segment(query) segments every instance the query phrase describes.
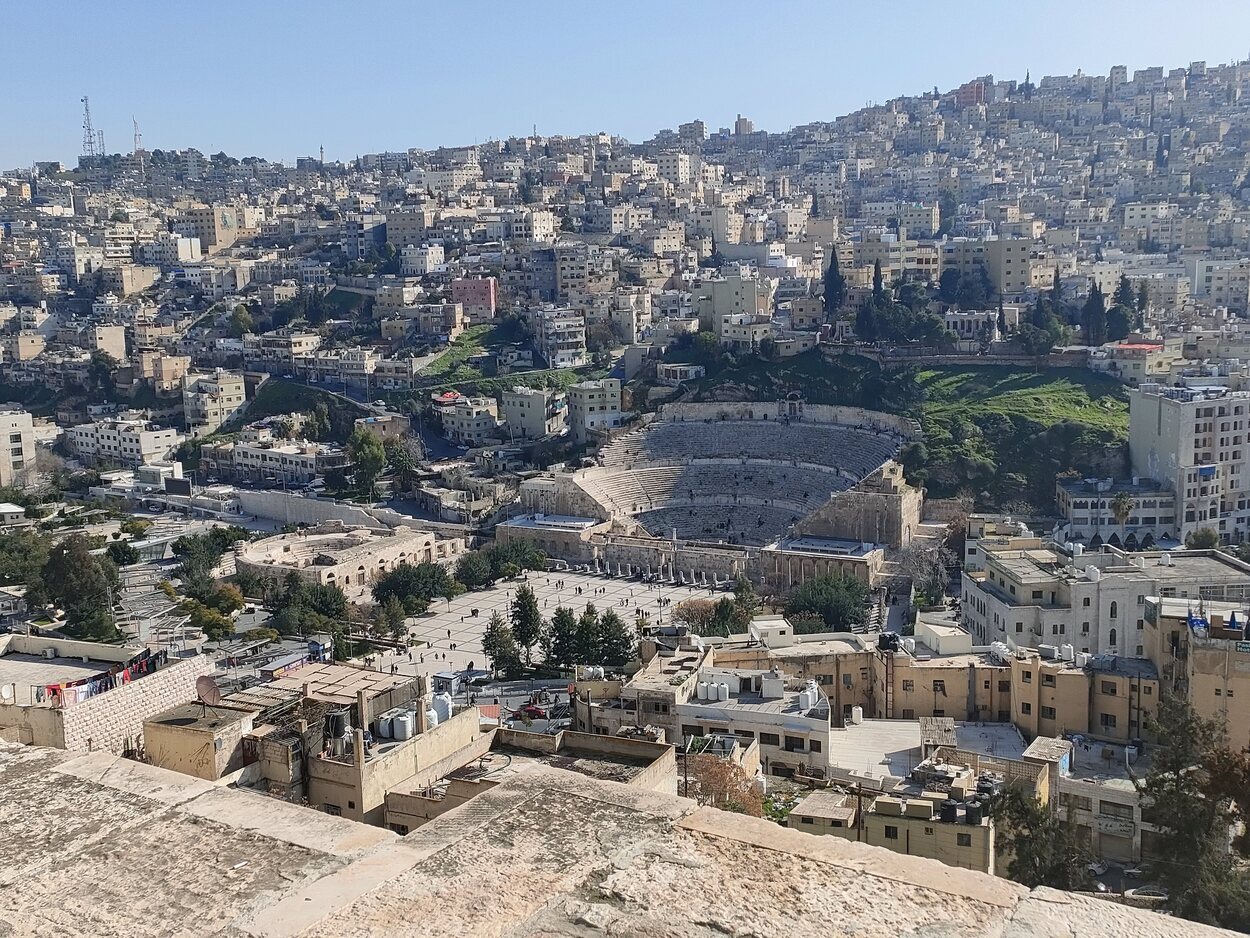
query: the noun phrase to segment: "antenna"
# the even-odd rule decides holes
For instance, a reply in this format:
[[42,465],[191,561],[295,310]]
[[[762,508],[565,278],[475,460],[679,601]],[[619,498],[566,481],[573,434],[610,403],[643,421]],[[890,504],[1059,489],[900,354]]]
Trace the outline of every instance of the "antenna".
[[145,170],[141,143],[142,137],[137,120],[132,114],[133,134],[133,155],[138,161],[139,174],[141,184],[145,182]]
[[106,155],[105,140],[104,130],[96,130],[97,142],[97,147],[98,155],[102,157]]
[[96,133],[92,125],[92,120],[89,105],[89,97],[84,95],[80,100],[83,105],[83,155],[87,157],[94,157],[98,155]]

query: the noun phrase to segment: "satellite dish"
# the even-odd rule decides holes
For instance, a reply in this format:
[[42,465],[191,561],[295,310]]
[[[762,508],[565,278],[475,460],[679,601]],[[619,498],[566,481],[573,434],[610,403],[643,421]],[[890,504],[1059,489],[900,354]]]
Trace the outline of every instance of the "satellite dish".
[[0,699],[3,699],[7,703],[13,702],[14,694],[14,686],[10,684],[0,686]]
[[207,706],[216,706],[222,703],[221,693],[215,681],[211,676],[205,675],[196,678],[196,692],[198,701]]

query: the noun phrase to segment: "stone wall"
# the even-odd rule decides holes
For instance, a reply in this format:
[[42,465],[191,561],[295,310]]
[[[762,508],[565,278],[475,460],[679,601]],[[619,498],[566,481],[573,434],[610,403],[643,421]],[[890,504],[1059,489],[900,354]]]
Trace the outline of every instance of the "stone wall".
[[208,656],[198,655],[192,658],[177,660],[157,672],[56,712],[61,714],[64,731],[64,748],[70,750],[103,750],[118,753],[142,736],[144,721],[154,714],[196,699],[196,679],[214,670],[213,660]]

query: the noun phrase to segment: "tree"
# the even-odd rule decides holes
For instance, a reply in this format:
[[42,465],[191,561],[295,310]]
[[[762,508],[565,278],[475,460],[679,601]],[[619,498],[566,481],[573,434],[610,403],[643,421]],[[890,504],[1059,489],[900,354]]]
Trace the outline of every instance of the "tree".
[[830,630],[844,630],[863,621],[867,590],[863,583],[855,579],[825,575],[807,580],[790,595],[785,606],[787,615],[811,613],[819,617]]
[[884,288],[884,284],[880,259],[878,258],[874,263],[872,282],[872,297],[874,304],[882,302],[885,297]]
[[950,233],[953,227],[958,210],[958,202],[952,193],[943,191],[939,197],[939,216],[940,222],[936,235],[940,238]]
[[1220,541],[1219,533],[1213,528],[1204,526],[1196,529],[1188,534],[1185,539],[1185,545],[1187,549],[1196,550],[1208,550],[1218,548]]
[[1031,888],[1043,886],[1064,890],[1073,890],[1085,887],[1089,879],[1087,866],[1091,859],[1087,849],[1077,841],[1070,828],[1059,820],[1056,814],[1030,794],[1014,786],[1004,789],[993,801],[991,811],[997,825],[1002,850],[1011,856],[1007,869],[1009,878]]
[[[1241,863],[1227,855],[1229,832],[1246,818],[1250,800],[1250,764],[1246,753],[1228,750],[1222,723],[1198,716],[1187,701],[1167,693],[1160,699],[1155,715],[1147,720],[1147,730],[1156,738],[1151,765],[1144,779],[1133,779],[1142,802],[1143,821],[1154,827],[1167,860],[1155,865],[1159,884],[1168,891],[1167,910],[1184,918],[1245,932],[1250,929],[1250,877]],[[1247,846],[1244,835],[1233,842],[1236,853],[1244,856]]]
[[1017,331],[1011,340],[1026,354],[1036,356],[1047,354],[1052,347],[1052,338],[1049,332],[1030,324],[1023,324]]
[[827,320],[831,321],[835,318],[845,302],[846,295],[845,276],[840,273],[840,266],[836,245],[832,245],[831,250],[830,264],[825,273],[823,285],[824,289],[824,312]]
[[575,663],[590,664],[600,664],[600,628],[599,615],[596,608],[592,603],[588,603],[582,613],[577,620],[574,645]]
[[602,614],[599,621],[600,663],[608,667],[621,668],[633,660],[635,656],[636,634],[634,629],[629,625],[613,610],[609,609]]
[[942,272],[939,279],[938,297],[942,302],[954,304],[958,295],[961,278],[960,271],[954,267],[947,267]]
[[456,566],[456,579],[470,589],[475,589],[487,586],[493,580],[491,562],[482,553],[474,551],[462,555]]
[[1095,282],[1091,287],[1088,298],[1082,308],[1081,315],[1082,338],[1085,345],[1103,345],[1107,340],[1107,313],[1104,295]]
[[107,641],[116,637],[112,605],[112,598],[117,587],[117,571],[110,559],[93,557],[89,539],[83,534],[73,534],[51,549],[41,574],[41,578],[48,600],[65,610],[67,625],[65,631],[73,638]]
[[244,335],[254,331],[254,320],[246,305],[240,304],[234,308],[231,317],[229,327],[231,335],[236,338],[240,338]]
[[406,621],[407,615],[402,603],[396,596],[390,596],[382,606],[381,615],[383,624],[390,635],[398,641],[406,635],[407,629]]
[[763,817],[764,811],[763,793],[760,785],[738,765],[732,760],[709,754],[684,756],[691,761],[688,767],[690,788],[684,794],[694,798],[699,804],[711,806],[726,811],[743,814],[753,817]]
[[125,566],[139,562],[140,558],[139,552],[129,542],[119,541],[108,545],[106,553],[111,561],[119,567]]
[[855,333],[857,340],[865,342],[875,342],[878,337],[878,330],[876,310],[872,303],[864,303],[856,313]]
[[998,305],[996,321],[996,325],[999,335],[1004,338],[1007,334],[1007,324],[1002,296],[1000,295],[998,301]]
[[1127,337],[1132,331],[1134,326],[1135,314],[1131,306],[1116,304],[1107,312],[1106,327],[1108,341],[1119,341]]
[[510,618],[512,634],[523,653],[525,663],[528,667],[532,661],[532,649],[539,639],[542,631],[542,619],[536,597],[531,587],[527,584],[522,584],[518,588],[512,604]]
[[774,359],[776,355],[776,340],[770,335],[766,335],[759,341],[758,351],[760,358],[766,361],[770,361]]
[[376,578],[372,588],[372,594],[375,601],[384,604],[391,595],[400,600],[409,615],[416,615],[425,611],[434,597],[450,597],[457,594],[456,584],[441,565],[428,561],[415,565],[403,563]]
[[577,619],[570,608],[558,607],[550,620],[544,627],[541,638],[545,659],[548,664],[560,668],[569,668],[576,662],[577,628]]
[[734,596],[733,600],[734,604],[735,625],[739,627],[739,631],[745,631],[750,622],[759,610],[760,604],[757,596],[749,580],[745,576],[740,576],[735,580]]
[[1130,518],[1134,504],[1132,496],[1126,491],[1120,491],[1111,499],[1110,508],[1112,516],[1122,530]]
[[361,427],[353,431],[347,442],[347,450],[353,464],[357,485],[366,485],[372,497],[375,481],[388,462],[380,437]]
[[1129,309],[1133,308],[1135,304],[1134,290],[1132,284],[1127,275],[1122,275],[1113,294],[1112,301],[1113,305],[1119,305]]
[[28,606],[34,607],[44,604],[47,600],[42,581],[43,568],[47,562],[51,548],[51,538],[32,530],[20,530],[0,535],[0,585],[25,585],[27,589],[25,596]]
[[512,631],[499,613],[495,612],[491,617],[483,634],[482,643],[483,652],[491,662],[494,670],[502,672],[508,678],[518,677],[523,671],[520,649]]

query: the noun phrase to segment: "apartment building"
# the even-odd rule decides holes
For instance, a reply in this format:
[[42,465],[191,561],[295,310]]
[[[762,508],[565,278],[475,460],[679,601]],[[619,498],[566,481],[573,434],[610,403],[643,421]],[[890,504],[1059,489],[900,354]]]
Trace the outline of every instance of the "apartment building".
[[341,233],[341,249],[349,261],[359,260],[379,251],[387,240],[387,218],[384,214],[374,213],[351,214],[343,221]]
[[73,452],[90,465],[101,467],[117,467],[134,468],[139,466],[168,460],[184,437],[174,429],[160,428],[144,419],[115,418],[71,427],[66,430],[66,438]]
[[350,463],[349,455],[341,447],[304,440],[281,441],[274,438],[267,428],[252,428],[244,432],[237,442],[206,443],[201,450],[200,468],[206,476],[241,481],[251,481],[283,486],[308,483],[332,469],[346,469]]
[[174,222],[174,231],[181,235],[190,238],[198,238],[204,252],[208,254],[218,253],[232,246],[238,238],[240,225],[237,210],[230,206],[220,204],[192,206],[186,209]]
[[0,486],[24,488],[33,477],[36,459],[35,442],[32,415],[24,410],[0,410],[0,439],[4,440],[3,448],[0,452]]
[[462,304],[466,321],[472,324],[493,320],[497,314],[499,295],[499,285],[496,276],[472,278],[457,278],[452,280],[450,285],[452,302]]
[[622,418],[621,407],[621,380],[614,378],[575,383],[568,388],[568,418],[570,435],[578,446],[588,441],[590,431],[604,430],[620,426]]
[[565,307],[545,307],[532,310],[530,315],[535,337],[536,350],[546,361],[549,368],[570,368],[581,367],[587,363],[586,333],[584,316],[576,310]]
[[189,374],[184,376],[182,382],[183,409],[188,431],[195,438],[213,433],[227,421],[242,410],[246,402],[245,380],[242,374],[217,369],[209,374]]
[[941,269],[955,268],[964,276],[978,276],[980,267],[985,269],[995,293],[1007,296],[1017,296],[1040,285],[1048,272],[1043,262],[1033,257],[1033,242],[1023,239],[986,238],[982,239],[956,239],[942,244]]
[[[1058,479],[1056,486],[1056,501],[1064,521],[1056,532],[1056,539],[1062,541],[1078,541],[1090,548],[1097,548],[1105,543],[1131,551],[1151,548],[1160,542],[1175,541],[1178,529],[1176,518],[1176,497],[1170,487],[1151,479],[1136,478],[1124,481],[1108,479]],[[1128,512],[1122,519],[1116,515],[1120,505]]]
[[1178,596],[1186,598],[1227,599],[1250,595],[1250,567],[1219,551],[1183,550],[1128,553],[1110,546],[1091,553],[1074,544],[1070,553],[1056,545],[1048,546],[1034,538],[981,539],[977,545],[983,557],[984,570],[963,575],[961,611],[964,625],[978,643],[1005,642],[1011,649],[1069,645],[1081,653],[1144,657],[1145,600],[1150,596]]
[[498,406],[494,398],[478,397],[476,398],[458,398],[452,407],[444,411],[442,416],[443,434],[449,440],[469,446],[478,446],[498,437],[499,423]]
[[1129,447],[1133,473],[1165,483],[1176,494],[1177,536],[1182,539],[1202,527],[1216,531],[1224,543],[1244,541],[1250,531],[1250,391],[1231,391],[1227,387],[1175,388],[1146,383],[1130,394]]
[[434,242],[426,244],[405,246],[401,252],[401,274],[406,277],[420,277],[442,272],[445,268],[445,251],[442,243]]
[[244,359],[248,368],[272,373],[293,373],[296,359],[311,354],[320,347],[321,338],[316,332],[301,332],[293,330],[279,330],[262,334],[248,334],[243,337]]
[[559,433],[564,430],[568,416],[568,398],[564,392],[545,388],[535,388],[516,386],[501,393],[501,412],[510,440],[532,440]]

